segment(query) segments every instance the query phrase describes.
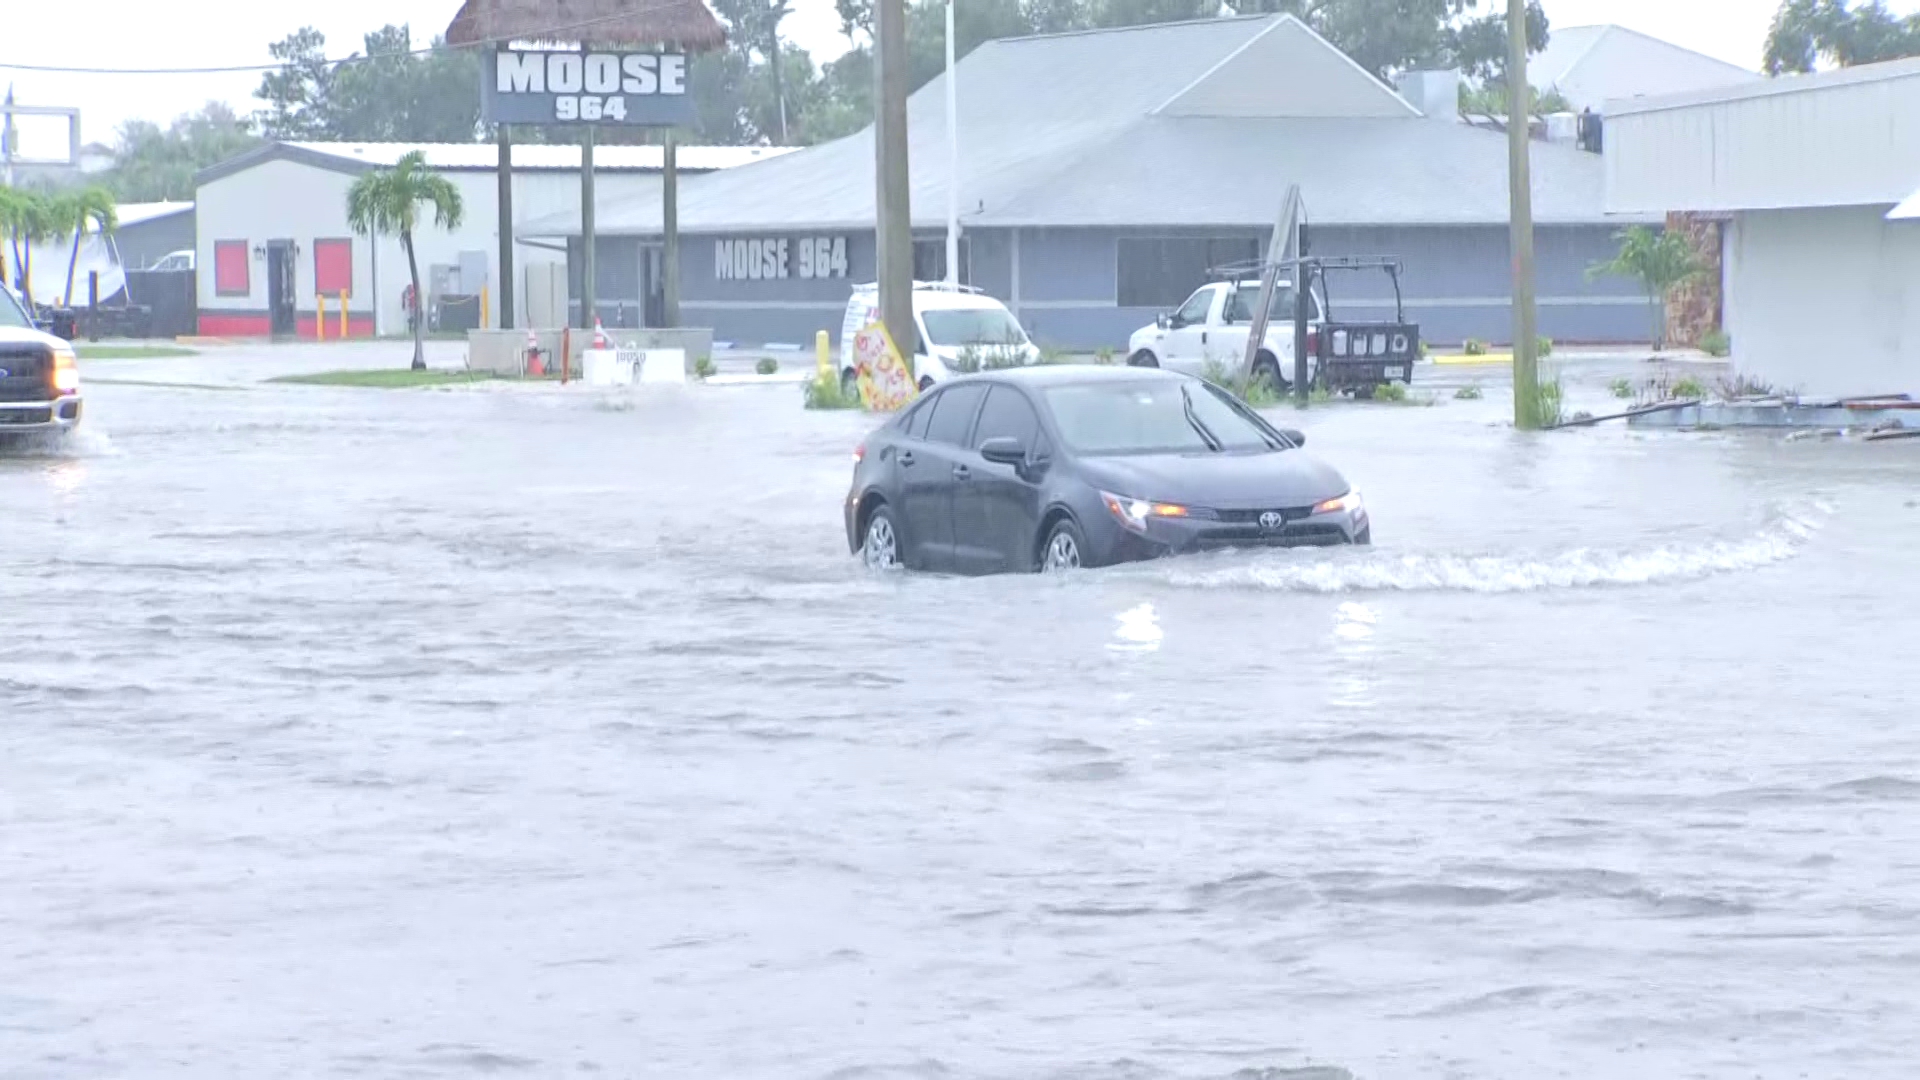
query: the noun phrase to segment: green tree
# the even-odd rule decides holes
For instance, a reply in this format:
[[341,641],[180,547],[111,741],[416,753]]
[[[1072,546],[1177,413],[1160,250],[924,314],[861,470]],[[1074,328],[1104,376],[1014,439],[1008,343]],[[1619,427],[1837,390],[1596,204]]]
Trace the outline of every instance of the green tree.
[[56,206],[54,196],[44,193],[16,187],[0,189],[0,223],[8,232],[14,266],[12,279],[20,293],[31,303],[31,259],[33,245],[48,243],[63,236],[61,209]]
[[1763,69],[1770,75],[1811,72],[1821,63],[1842,67],[1920,56],[1920,12],[1899,17],[1888,11],[1882,0],[1850,5],[1848,0],[1785,0],[1775,14],[1766,43]]
[[104,237],[118,228],[116,201],[111,191],[101,186],[90,186],[80,190],[62,194],[55,199],[53,214],[56,225],[71,231],[73,236],[63,298],[64,305],[71,306],[80,245],[89,229],[96,229]]
[[1635,225],[1617,235],[1621,245],[1613,259],[1589,267],[1588,279],[1607,276],[1639,280],[1648,298],[1652,320],[1652,342],[1656,351],[1665,347],[1666,301],[1673,289],[1702,274],[1705,269],[1685,236],[1678,231],[1654,230],[1646,226]]
[[428,142],[473,142],[480,133],[480,65],[474,50],[444,48],[436,37],[431,51],[416,52],[409,26],[390,24],[363,36],[364,50],[335,63],[327,58],[325,35],[308,26],[269,46],[269,53],[281,66],[263,76],[254,96],[265,104],[254,117],[262,133],[271,139]]
[[215,101],[196,112],[176,117],[166,129],[145,119],[122,123],[113,148],[113,165],[103,179],[105,185],[121,202],[184,201],[195,197],[195,176],[199,171],[229,159],[259,144],[248,122],[225,103]]
[[262,134],[271,139],[288,140],[310,140],[328,137],[328,96],[333,80],[334,68],[326,59],[324,34],[312,27],[303,27],[280,41],[269,45],[269,55],[281,64],[279,68],[265,74],[254,96],[266,102],[266,108],[256,113],[255,121]]
[[413,327],[414,350],[411,368],[424,371],[424,318],[421,312],[422,295],[413,241],[421,204],[431,207],[435,226],[449,230],[458,228],[463,218],[463,202],[458,188],[450,181],[426,168],[424,152],[414,151],[402,156],[393,168],[360,175],[348,191],[347,202],[349,225],[357,234],[373,238],[388,234],[397,235],[407,256],[414,308],[410,314]]

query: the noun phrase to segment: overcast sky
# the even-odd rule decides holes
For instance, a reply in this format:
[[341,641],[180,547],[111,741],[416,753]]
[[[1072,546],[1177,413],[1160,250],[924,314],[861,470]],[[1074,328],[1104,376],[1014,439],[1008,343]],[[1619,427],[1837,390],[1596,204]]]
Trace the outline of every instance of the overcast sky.
[[[330,56],[358,50],[362,33],[389,22],[409,21],[419,42],[443,30],[459,7],[459,0],[336,0],[311,8],[243,0],[199,0],[189,18],[159,13],[147,0],[88,0],[83,23],[75,23],[75,9],[59,3],[9,3],[4,36],[0,34],[0,63],[121,68],[171,68],[263,64],[269,60],[265,46],[306,24],[316,25],[328,38]],[[74,106],[82,110],[83,139],[110,142],[119,124],[131,117],[164,122],[213,98],[227,99],[242,111],[251,111],[260,73],[139,75],[80,75],[0,69],[0,78],[13,83],[20,104]],[[1614,22],[1757,71],[1767,29],[1778,0],[1543,0],[1555,27]],[[831,0],[794,0],[794,14],[783,27],[788,38],[813,53],[817,63],[846,49]],[[65,133],[25,124],[21,131],[23,153],[46,152]],[[1896,0],[1895,9],[1911,9],[1918,0]]]

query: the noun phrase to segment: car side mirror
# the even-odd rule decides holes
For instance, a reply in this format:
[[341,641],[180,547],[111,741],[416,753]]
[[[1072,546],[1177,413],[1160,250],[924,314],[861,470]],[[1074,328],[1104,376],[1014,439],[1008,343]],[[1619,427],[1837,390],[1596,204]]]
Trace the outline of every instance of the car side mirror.
[[979,447],[979,452],[984,459],[993,463],[1021,467],[1027,463],[1027,451],[1019,439],[1009,436],[998,436],[983,441]]
[[1297,447],[1303,447],[1307,441],[1304,432],[1296,429],[1280,428],[1278,432]]
[[1164,313],[1156,317],[1156,326],[1162,330],[1168,330],[1173,328],[1174,323],[1176,316]]

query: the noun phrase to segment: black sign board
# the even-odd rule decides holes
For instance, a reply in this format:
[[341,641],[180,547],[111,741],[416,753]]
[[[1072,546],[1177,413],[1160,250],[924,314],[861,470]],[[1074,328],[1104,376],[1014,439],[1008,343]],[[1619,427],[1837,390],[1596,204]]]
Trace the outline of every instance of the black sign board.
[[693,103],[687,88],[687,55],[679,52],[552,51],[511,49],[493,51],[483,63],[483,119],[490,123],[541,125],[596,125],[652,127],[685,126],[693,121]]

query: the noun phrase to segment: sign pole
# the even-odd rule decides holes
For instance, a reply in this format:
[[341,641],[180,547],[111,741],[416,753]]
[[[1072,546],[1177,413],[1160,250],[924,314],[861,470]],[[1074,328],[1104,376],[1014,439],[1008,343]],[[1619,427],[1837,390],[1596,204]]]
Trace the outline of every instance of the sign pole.
[[906,103],[907,69],[906,18],[904,0],[876,0],[876,189],[879,309],[890,339],[912,374],[911,359],[917,352],[917,333],[912,314],[913,266]]
[[500,329],[511,329],[514,324],[514,277],[513,204],[510,125],[499,122],[496,126],[497,162],[498,258],[499,262],[497,287]]
[[594,151],[596,136],[596,129],[590,124],[583,127],[581,145],[581,166],[582,228],[583,233],[581,315],[579,324],[582,329],[591,329],[597,303]]
[[673,127],[665,130],[663,145],[663,235],[662,264],[663,322],[667,328],[680,327],[680,251],[677,206],[678,171],[677,166],[677,132]]
[[947,263],[946,284],[957,285],[959,278],[959,201],[958,182],[957,85],[955,81],[955,6],[958,0],[947,0],[945,17],[946,81],[945,100],[949,167],[946,247]]

